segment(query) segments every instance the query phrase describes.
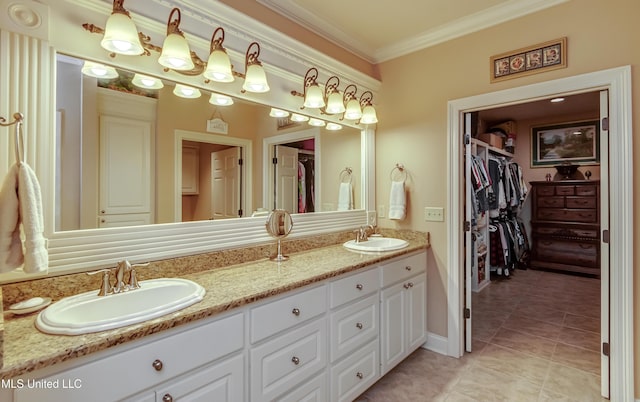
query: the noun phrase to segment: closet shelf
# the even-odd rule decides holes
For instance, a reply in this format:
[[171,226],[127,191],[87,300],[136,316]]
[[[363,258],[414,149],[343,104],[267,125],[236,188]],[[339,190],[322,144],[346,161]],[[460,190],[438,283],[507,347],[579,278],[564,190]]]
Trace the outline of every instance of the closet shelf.
[[497,154],[507,157],[512,158],[514,157],[514,154],[506,151],[502,149],[491,146],[488,144],[484,142],[474,138],[471,138],[471,144],[474,144],[479,145],[486,148],[490,151]]

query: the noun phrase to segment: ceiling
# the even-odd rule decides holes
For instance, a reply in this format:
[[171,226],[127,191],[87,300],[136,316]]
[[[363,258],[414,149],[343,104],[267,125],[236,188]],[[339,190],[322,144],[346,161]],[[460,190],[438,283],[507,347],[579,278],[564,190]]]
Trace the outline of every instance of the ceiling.
[[372,63],[379,63],[511,20],[563,3],[570,0],[399,0],[389,1],[355,0],[256,0],[256,1],[338,45]]

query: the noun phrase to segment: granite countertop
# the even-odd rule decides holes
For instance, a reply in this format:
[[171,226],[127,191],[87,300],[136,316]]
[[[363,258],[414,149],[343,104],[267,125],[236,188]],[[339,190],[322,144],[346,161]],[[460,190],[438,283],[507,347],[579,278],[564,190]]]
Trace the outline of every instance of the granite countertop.
[[219,268],[188,274],[181,277],[195,281],[206,289],[206,294],[201,302],[176,312],[158,318],[122,328],[77,336],[47,335],[36,329],[34,324],[37,313],[21,316],[5,315],[3,356],[4,364],[0,372],[0,379],[13,378],[32,371],[144,337],[171,328],[228,311],[262,299],[343,274],[392,258],[426,249],[429,245],[428,236],[409,239],[409,246],[400,250],[382,253],[362,253],[350,251],[338,244],[290,254],[290,260],[278,263],[265,259]]

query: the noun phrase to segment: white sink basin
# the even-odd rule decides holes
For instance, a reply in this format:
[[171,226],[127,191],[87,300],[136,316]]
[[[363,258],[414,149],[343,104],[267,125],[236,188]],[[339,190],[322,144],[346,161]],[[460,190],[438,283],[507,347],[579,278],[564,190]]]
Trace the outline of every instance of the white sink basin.
[[192,305],[202,300],[205,293],[204,288],[193,281],[177,278],[163,278],[138,282],[141,288],[117,294],[98,296],[96,290],[68,297],[60,300],[39,313],[35,323],[36,327],[44,333],[54,334],[76,335],[112,329],[134,324],[168,314]]
[[346,242],[342,245],[350,250],[370,252],[380,252],[398,250],[406,247],[410,244],[406,240],[394,238],[380,237],[369,237],[368,241],[358,242],[351,240]]

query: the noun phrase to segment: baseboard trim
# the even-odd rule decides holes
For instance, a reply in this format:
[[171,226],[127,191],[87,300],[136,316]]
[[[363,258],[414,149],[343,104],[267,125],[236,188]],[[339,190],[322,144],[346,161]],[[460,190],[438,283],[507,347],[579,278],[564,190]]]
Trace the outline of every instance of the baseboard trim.
[[[447,355],[448,347],[448,338],[433,333],[427,332],[427,341],[420,347],[443,355]],[[639,400],[635,402],[640,402]]]

